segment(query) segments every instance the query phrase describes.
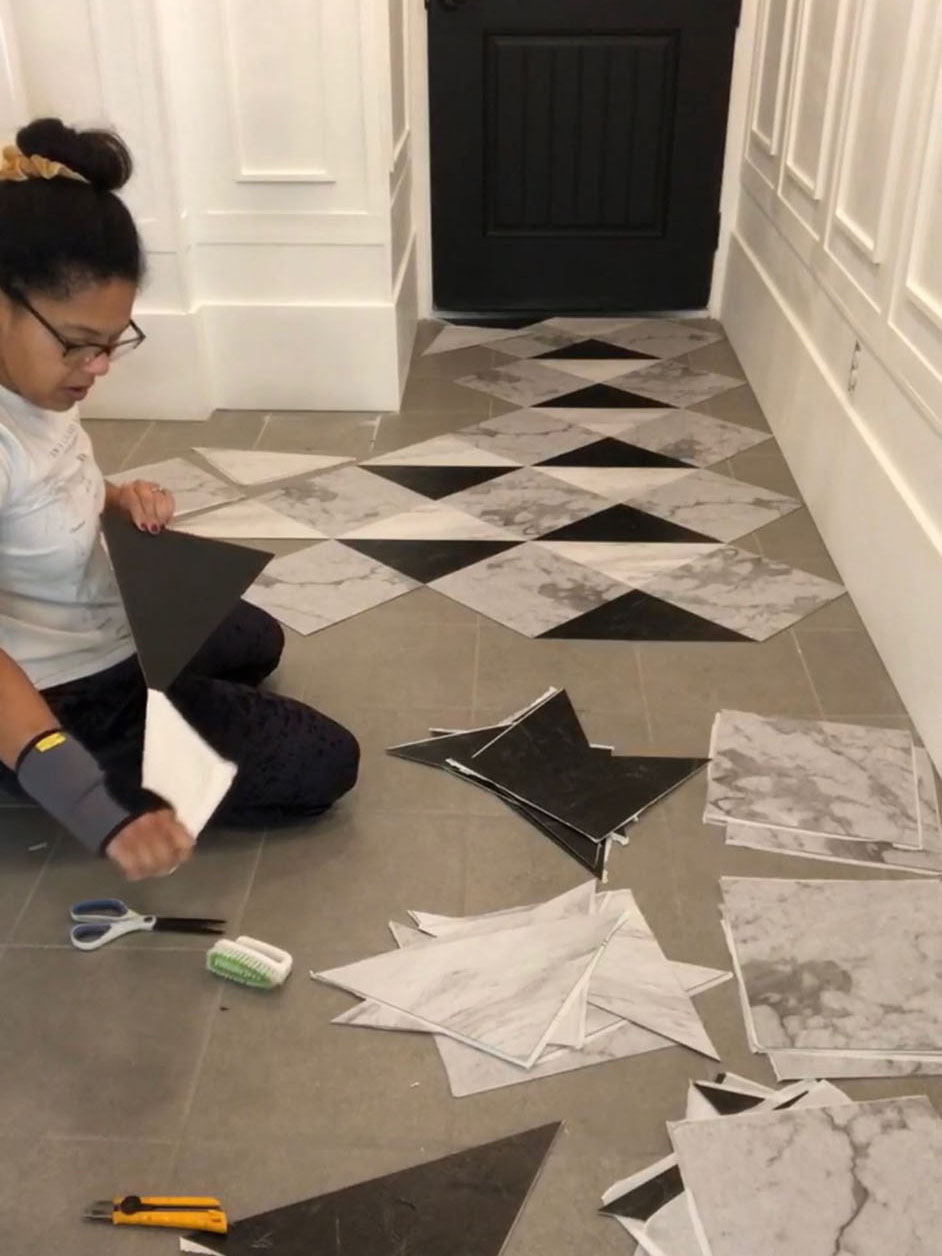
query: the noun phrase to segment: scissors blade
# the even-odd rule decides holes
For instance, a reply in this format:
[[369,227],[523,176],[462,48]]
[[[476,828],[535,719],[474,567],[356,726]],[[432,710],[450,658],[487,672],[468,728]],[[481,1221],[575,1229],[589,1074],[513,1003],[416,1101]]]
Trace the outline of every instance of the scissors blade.
[[166,931],[203,934],[220,934],[225,932],[226,921],[220,919],[159,916],[155,918],[153,927],[155,931]]

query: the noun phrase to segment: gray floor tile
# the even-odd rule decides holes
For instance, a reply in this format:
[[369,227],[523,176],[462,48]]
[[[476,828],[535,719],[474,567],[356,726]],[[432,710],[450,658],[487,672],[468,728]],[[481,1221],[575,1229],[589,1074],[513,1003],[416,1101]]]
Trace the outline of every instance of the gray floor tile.
[[736,455],[728,461],[729,472],[736,478],[756,485],[767,490],[791,496],[799,496],[797,486],[784,459],[772,441],[763,445]]
[[507,362],[507,355],[499,354],[486,345],[482,345],[414,357],[409,379],[430,379],[457,380],[460,376],[492,369]]
[[16,922],[34,893],[44,869],[59,839],[65,840],[59,827],[36,807],[12,808],[0,807],[0,940],[5,940],[11,935]]
[[904,714],[903,705],[876,650],[867,635],[861,632],[823,633],[810,631],[796,631],[797,644],[806,663],[826,717],[842,715]]
[[[490,411],[491,394],[466,388],[449,379],[412,376],[402,396],[400,409],[404,412],[430,411],[438,414],[468,412],[475,414],[477,418],[485,418]],[[422,439],[417,436],[410,439]]]
[[[234,937],[240,931],[239,920],[249,890],[261,843],[260,835],[220,831],[204,833],[199,842],[198,857],[172,877],[129,884],[112,862],[92,860],[72,838],[64,837],[50,858],[27,909],[11,938],[18,945],[62,946],[69,942],[69,908],[74,902],[105,897],[120,898],[142,913],[221,918],[228,922],[228,933]],[[213,940],[197,934],[160,932],[134,934],[112,945],[125,949],[185,949],[204,952]]]
[[453,408],[429,411],[405,410],[398,414],[385,415],[379,424],[372,450],[372,456],[383,454],[473,425],[488,417],[489,411],[464,407],[460,410]]
[[732,422],[754,427],[760,430],[769,430],[769,425],[751,388],[746,385],[718,395],[695,406],[698,411]]
[[147,1191],[169,1193],[174,1147],[169,1143],[130,1139],[46,1139],[30,1144],[20,1139],[0,1141],[0,1223],[3,1227],[5,1249],[17,1256],[47,1256],[54,1252],[77,1256],[97,1256],[114,1251],[137,1256],[146,1256],[173,1242],[166,1231],[121,1229],[83,1222],[83,1211],[92,1201]]
[[119,941],[97,952],[86,953],[65,949],[8,948],[0,967],[0,1004],[4,1009],[4,1030],[0,1044],[0,1073],[5,1079],[0,1098],[0,1125],[23,1133],[172,1140],[179,1137],[210,1020],[215,1014],[220,984],[208,975],[198,953],[130,947]]
[[152,424],[146,421],[136,420],[84,420],[82,425],[91,439],[96,460],[105,475],[120,469],[132,455],[134,450],[142,443],[151,428]]
[[745,373],[737,356],[727,340],[723,339],[712,344],[695,349],[684,355],[680,360],[691,368],[724,374],[745,380]]
[[781,519],[774,521],[757,534],[758,548],[765,557],[786,562],[825,579],[840,581],[840,575],[829,554],[807,510],[801,510]]
[[306,452],[342,455],[364,459],[369,454],[380,418],[379,412],[275,412],[265,420],[255,446],[260,449],[288,452]]
[[133,463],[126,459],[121,468],[155,462],[177,455],[187,456],[194,445],[217,445],[221,447],[251,448],[262,430],[264,416],[261,412],[218,410],[207,421],[193,422],[188,421],[153,423],[141,441],[133,450]]

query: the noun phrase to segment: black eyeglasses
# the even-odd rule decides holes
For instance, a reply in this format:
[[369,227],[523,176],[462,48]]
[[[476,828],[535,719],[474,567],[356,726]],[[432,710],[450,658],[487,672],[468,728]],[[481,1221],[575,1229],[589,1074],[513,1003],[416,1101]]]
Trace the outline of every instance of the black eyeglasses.
[[103,354],[112,361],[123,356],[140,346],[146,338],[145,334],[132,319],[129,324],[133,334],[110,344],[71,341],[65,337],[20,293],[11,293],[12,298],[25,309],[48,331],[62,347],[64,360],[71,366],[86,367]]

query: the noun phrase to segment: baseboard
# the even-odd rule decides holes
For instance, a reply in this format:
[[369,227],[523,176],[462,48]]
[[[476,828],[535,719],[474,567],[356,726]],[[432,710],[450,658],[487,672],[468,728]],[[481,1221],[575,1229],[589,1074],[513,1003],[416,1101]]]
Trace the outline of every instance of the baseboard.
[[[942,498],[936,496],[934,509],[914,487],[919,479],[913,456],[915,448],[925,455],[931,434],[924,418],[874,360],[864,363],[852,406],[820,348],[840,341],[842,317],[809,275],[789,270],[791,304],[747,242],[735,234],[730,249],[722,314],[725,328],[833,559],[914,722],[937,766],[942,766],[942,535]],[[942,444],[936,436],[935,468],[939,466]]]

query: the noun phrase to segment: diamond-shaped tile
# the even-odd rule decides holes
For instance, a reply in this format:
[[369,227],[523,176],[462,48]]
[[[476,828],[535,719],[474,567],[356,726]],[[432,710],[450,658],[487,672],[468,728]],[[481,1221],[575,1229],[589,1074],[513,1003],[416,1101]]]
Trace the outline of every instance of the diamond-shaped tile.
[[686,468],[688,464],[676,458],[617,439],[606,437],[550,458],[537,465],[543,466],[626,467],[677,467]]
[[614,334],[626,333],[634,328],[643,330],[648,320],[640,318],[628,318],[584,316],[556,316],[543,322],[542,326],[569,332],[578,337],[609,337]]
[[155,463],[136,467],[109,475],[109,481],[120,486],[138,479],[155,482],[174,494],[177,517],[237,500],[243,496],[240,492],[203,468],[182,458],[172,458]]
[[608,343],[599,339],[590,338],[583,340],[577,340],[549,350],[539,355],[540,360],[597,360],[618,360],[631,359],[654,360],[656,355],[643,353],[637,350],[626,348],[614,343]]
[[488,419],[463,429],[459,434],[462,441],[480,450],[483,457],[501,458],[519,465],[529,465],[590,443],[593,437],[583,429],[570,423],[544,413],[540,410],[525,409]]
[[575,467],[541,466],[540,473],[591,493],[617,501],[626,501],[651,494],[694,472],[690,467]]
[[259,499],[282,513],[306,523],[329,536],[337,536],[355,527],[397,514],[424,503],[427,499],[399,485],[391,483],[359,467],[346,467],[291,484]]
[[[525,403],[542,407],[549,406],[556,408],[644,408],[659,409],[666,403],[629,391],[629,384],[625,388],[615,387],[605,383],[598,383],[570,392],[547,392],[544,398]],[[555,371],[555,375],[561,378],[563,372]],[[640,370],[631,374],[641,374]],[[570,377],[569,386],[573,382]]]
[[665,454],[692,465],[706,467],[734,456],[771,439],[771,433],[759,431],[693,411],[672,409],[664,411],[655,417],[645,419],[637,416],[619,432],[612,433],[638,446]]
[[596,512],[607,504],[596,495],[582,491],[529,468],[509,473],[495,481],[466,490],[446,500],[449,506],[476,516],[495,526],[532,538]]
[[530,359],[544,356],[549,353],[568,347],[576,341],[577,337],[560,329],[549,328],[544,325],[539,325],[525,329],[510,337],[502,339],[495,347],[501,352],[520,359]]
[[666,320],[647,320],[644,324],[622,329],[615,329],[604,334],[605,339],[616,345],[633,349],[657,358],[674,358],[722,340],[722,334],[695,328],[684,322],[673,322]]
[[517,545],[515,541],[449,540],[397,540],[391,539],[361,540],[347,539],[344,543],[361,554],[387,566],[415,581],[427,583],[501,553]]
[[439,333],[430,345],[424,351],[423,355],[432,355],[450,351],[489,344],[495,344],[500,341],[518,334],[516,329],[454,325],[446,325]]
[[507,402],[524,407],[532,406],[567,392],[572,388],[573,380],[570,375],[538,362],[521,361],[510,365],[462,377],[455,381],[460,385],[496,396]]
[[[603,383],[615,379],[622,388],[627,374],[644,368],[655,359],[643,358],[634,360],[614,359],[554,359],[551,362],[554,368],[573,376],[576,381],[583,380],[589,383]],[[548,359],[540,358],[541,362]]]
[[374,465],[369,468],[370,473],[418,493],[430,499],[437,499],[448,496],[479,484],[489,482],[507,473],[511,468],[471,466],[436,466]]
[[619,504],[546,534],[540,540],[554,545],[573,543],[615,544],[617,548],[634,548],[640,544],[689,544],[706,543],[714,547],[719,543],[696,532],[623,504]]
[[522,535],[493,525],[443,502],[427,501],[422,505],[404,513],[359,526],[342,535],[341,539],[448,540],[467,540],[510,541],[522,539]]
[[454,435],[438,437],[383,454],[365,461],[360,465],[367,467],[394,465],[425,466],[515,466],[520,464],[513,459],[501,456],[493,451],[477,446]]
[[648,491],[626,495],[623,500],[637,508],[723,541],[732,541],[798,509],[801,504],[798,500],[705,470],[697,470]]
[[642,591],[634,590],[572,620],[564,622],[541,634],[545,638],[639,641],[746,641],[750,639],[711,620],[691,613]]
[[665,360],[625,375],[623,382],[625,388],[643,396],[652,397],[660,406],[665,404],[680,408],[693,407],[713,397],[742,385],[743,380],[716,373],[696,370],[679,361]]
[[633,543],[544,541],[535,542],[570,560],[589,567],[631,588],[645,588],[652,579],[663,572],[698,561],[720,547],[719,542],[645,542]]
[[512,550],[469,567],[434,582],[431,587],[478,612],[527,636],[536,636],[621,594],[624,587],[593,571],[533,545],[521,545]]
[[754,640],[765,640],[845,593],[842,586],[779,562],[766,559],[730,546],[724,546],[687,565],[662,572],[644,584],[645,592],[690,612],[710,619]]
[[280,621],[300,634],[307,635],[395,598],[417,587],[417,582],[402,575],[383,564],[361,555],[339,542],[327,541],[275,560],[261,574],[245,595],[245,600],[267,611]]
[[630,433],[636,428],[657,418],[677,413],[673,407],[650,408],[647,404],[642,408],[625,408],[585,409],[550,406],[540,407],[540,413],[549,415],[602,436],[620,437]]

